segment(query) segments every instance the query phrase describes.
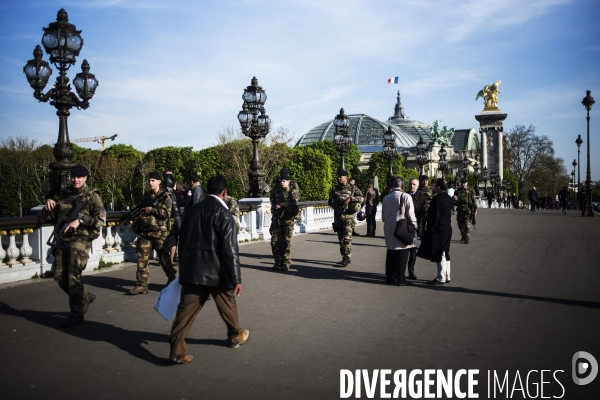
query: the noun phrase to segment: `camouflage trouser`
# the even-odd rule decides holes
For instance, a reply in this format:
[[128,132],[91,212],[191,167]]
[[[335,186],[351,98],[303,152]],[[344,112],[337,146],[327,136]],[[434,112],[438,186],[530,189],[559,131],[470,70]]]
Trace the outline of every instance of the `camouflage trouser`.
[[87,293],[81,280],[81,273],[86,267],[89,258],[89,254],[91,247],[91,242],[87,241],[74,241],[64,243],[57,249],[52,271],[54,279],[60,287],[69,297],[69,303],[72,316],[79,317],[83,316],[83,300]]
[[354,219],[354,215],[342,215],[341,217],[335,216],[334,223],[338,238],[340,246],[340,253],[344,259],[350,260],[351,256],[352,244],[352,231],[355,224]]
[[471,213],[464,213],[458,210],[457,215],[457,220],[459,229],[461,233],[461,237],[462,239],[466,239],[470,238],[470,233],[472,224],[471,223]]
[[294,227],[293,221],[290,223],[284,223],[279,226],[275,226],[271,225],[270,231],[271,235],[271,246],[276,266],[290,268],[292,260],[291,259],[291,239],[293,235]]
[[153,248],[157,252],[160,264],[167,277],[175,277],[176,273],[170,258],[170,248],[164,246],[165,238],[146,238],[139,236],[136,249],[138,258],[137,263],[137,274],[136,272],[137,285],[147,287],[149,283],[149,269],[148,264],[150,254]]

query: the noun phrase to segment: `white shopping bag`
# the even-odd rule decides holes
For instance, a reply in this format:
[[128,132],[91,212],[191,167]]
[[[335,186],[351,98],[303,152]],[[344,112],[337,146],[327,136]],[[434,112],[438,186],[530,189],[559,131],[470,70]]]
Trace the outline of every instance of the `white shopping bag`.
[[175,315],[178,305],[180,301],[181,291],[182,286],[179,282],[179,279],[175,279],[166,287],[162,290],[155,304],[154,308],[164,319],[168,321]]

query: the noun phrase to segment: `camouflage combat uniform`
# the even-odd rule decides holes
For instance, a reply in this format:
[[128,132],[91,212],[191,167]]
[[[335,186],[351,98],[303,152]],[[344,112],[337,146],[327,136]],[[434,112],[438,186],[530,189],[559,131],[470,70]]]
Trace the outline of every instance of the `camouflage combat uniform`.
[[106,221],[106,213],[99,192],[90,188],[85,184],[79,189],[74,189],[70,187],[62,192],[60,199],[52,211],[42,210],[44,222],[53,223],[67,215],[74,205],[78,197],[82,196],[88,201],[79,214],[80,224],[77,229],[67,232],[56,251],[52,270],[54,279],[63,291],[68,294],[71,313],[70,318],[82,319],[85,310],[84,301],[91,302],[89,296],[93,296],[85,290],[81,278],[81,273],[86,268],[89,257],[92,241],[98,237]]
[[432,188],[428,186],[428,187],[424,188],[420,188],[416,191],[421,194],[427,201],[423,202],[424,206],[420,209],[416,210],[420,217],[420,224],[418,233],[420,237],[424,237],[427,225],[427,220],[428,212],[431,201],[433,197],[433,192]]
[[[170,258],[170,248],[164,245],[167,238],[174,224],[171,214],[172,208],[172,199],[168,193],[166,197],[155,206],[153,206],[148,216],[139,219],[139,236],[136,248],[138,258],[137,261],[137,272],[136,274],[137,286],[147,288],[149,283],[149,269],[148,264],[150,254],[153,248],[157,252],[160,264],[169,280],[175,279],[176,272]],[[155,194],[150,192],[145,194],[142,202],[147,202],[159,196],[164,191],[160,190]]]
[[[291,240],[294,230],[294,221],[297,217],[299,213],[300,189],[295,181],[290,181],[289,187],[284,189],[279,182],[271,193],[270,197],[272,217],[270,229],[272,253],[274,257],[274,264],[273,269],[286,271],[290,269],[292,261],[291,258]],[[279,205],[279,209],[274,208]]]
[[239,221],[240,211],[238,205],[237,199],[226,194],[224,200],[229,210],[234,217],[235,225],[236,223],[237,230],[239,233],[240,227]]
[[455,191],[454,196],[458,197],[458,200],[454,200],[454,203],[457,207],[457,220],[459,229],[461,232],[461,242],[466,241],[468,244],[472,224],[471,223],[472,213],[473,215],[477,208],[475,193],[473,189],[467,187],[466,189],[461,187]]
[[[349,184],[343,185],[339,183],[334,186],[330,193],[329,200],[329,204],[334,210],[334,222],[333,227],[337,234],[340,246],[340,252],[343,258],[341,264],[345,266],[350,263],[352,244],[352,230],[355,223],[354,218],[364,200],[362,193],[357,187]],[[350,198],[350,202],[346,203],[347,198]]]

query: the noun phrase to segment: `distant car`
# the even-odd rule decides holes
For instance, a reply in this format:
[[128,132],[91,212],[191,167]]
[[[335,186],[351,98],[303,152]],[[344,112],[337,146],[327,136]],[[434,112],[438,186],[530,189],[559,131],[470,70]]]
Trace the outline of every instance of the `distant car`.
[[592,202],[592,208],[596,211],[600,212],[600,202]]

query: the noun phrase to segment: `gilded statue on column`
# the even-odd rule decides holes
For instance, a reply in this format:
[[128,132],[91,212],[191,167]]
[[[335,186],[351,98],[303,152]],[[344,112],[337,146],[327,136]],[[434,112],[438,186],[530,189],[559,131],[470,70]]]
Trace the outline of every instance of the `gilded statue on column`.
[[485,85],[483,89],[479,91],[475,100],[479,99],[480,97],[484,98],[484,111],[496,111],[500,109],[497,106],[498,98],[498,94],[502,92],[502,89],[498,88],[501,83],[501,80],[499,80],[494,83],[490,85]]

